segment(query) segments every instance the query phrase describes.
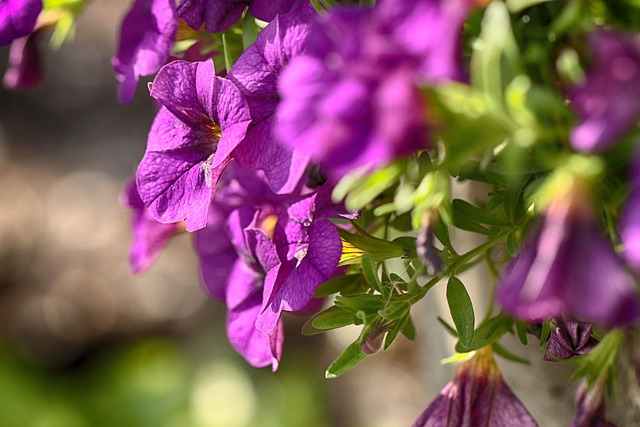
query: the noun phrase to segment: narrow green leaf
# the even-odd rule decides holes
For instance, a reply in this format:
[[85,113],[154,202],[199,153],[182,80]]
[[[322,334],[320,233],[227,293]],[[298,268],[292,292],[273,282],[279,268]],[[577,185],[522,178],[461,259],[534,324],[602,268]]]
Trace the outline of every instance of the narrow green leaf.
[[449,334],[456,338],[458,338],[458,334],[454,327],[453,327],[442,318],[439,315],[437,318],[438,322],[442,325]]
[[363,274],[367,282],[371,287],[384,295],[387,295],[386,289],[384,289],[378,276],[378,267],[376,263],[370,253],[365,253],[361,258],[361,262]]
[[521,343],[526,346],[528,344],[527,333],[527,323],[525,322],[519,321],[515,321],[517,335]]
[[475,331],[473,335],[473,338],[469,346],[464,347],[460,341],[455,345],[455,350],[460,353],[478,349],[494,342],[507,332],[510,330],[512,322],[511,318],[502,315],[498,315],[483,322]]
[[307,336],[319,334],[324,332],[353,324],[354,313],[343,309],[337,306],[332,306],[309,319],[302,328],[302,334]]
[[548,321],[544,321],[542,325],[541,336],[539,342],[539,346],[541,347],[545,345],[549,338],[551,332],[552,326],[550,322]]
[[506,241],[506,245],[507,251],[511,257],[515,257],[518,253],[520,249],[519,246],[516,236],[516,231],[513,231],[507,235]]
[[325,378],[332,379],[342,376],[366,358],[366,354],[360,350],[360,344],[356,341],[347,347],[343,352],[328,368],[325,374]]
[[411,341],[415,340],[416,336],[416,332],[415,325],[413,321],[411,316],[409,315],[401,331],[402,335],[406,338]]
[[337,293],[344,295],[348,295],[366,291],[367,287],[361,274],[349,274],[333,278],[332,278],[320,285],[314,293],[314,297],[325,297]]
[[248,12],[247,12],[243,19],[242,26],[242,40],[244,49],[245,49],[254,43],[260,31],[259,27],[256,25],[254,17]]
[[452,318],[457,330],[459,339],[462,346],[468,347],[473,339],[475,323],[475,317],[471,300],[465,287],[460,280],[455,277],[451,277],[448,281],[446,295]]
[[396,183],[406,168],[403,162],[398,161],[371,173],[357,182],[350,191],[345,200],[345,205],[348,210],[360,210],[372,201],[388,188]]
[[370,253],[374,260],[379,261],[386,259],[400,257],[406,252],[401,246],[383,239],[380,239],[369,235],[355,234],[350,233],[345,230],[340,229],[339,232],[341,237],[346,241],[357,248],[369,253]]
[[377,316],[377,312],[383,308],[385,303],[381,296],[382,295],[362,294],[357,295],[348,296],[337,296],[335,300],[335,304],[342,308],[352,311],[355,313],[359,311],[370,314],[375,313]]
[[495,341],[492,345],[494,352],[498,355],[510,361],[517,363],[528,365],[531,363],[528,360],[513,353],[508,350]]
[[484,224],[497,227],[501,227],[510,225],[509,223],[493,215],[482,209],[471,204],[464,200],[458,199],[454,199],[452,202],[452,206],[454,210],[454,216],[456,211],[460,214],[464,215],[471,220],[477,221]]

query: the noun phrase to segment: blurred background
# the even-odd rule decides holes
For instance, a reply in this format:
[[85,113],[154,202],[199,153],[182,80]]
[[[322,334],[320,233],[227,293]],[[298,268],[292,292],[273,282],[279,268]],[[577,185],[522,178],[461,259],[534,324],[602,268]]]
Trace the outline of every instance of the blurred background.
[[[72,427],[97,426],[237,427],[250,426],[343,426],[390,427],[409,426],[452,377],[453,368],[439,366],[439,360],[452,354],[453,342],[435,321],[437,315],[448,317],[443,287],[438,287],[413,310],[419,333],[415,344],[399,338],[391,349],[370,357],[342,379],[324,380],[325,367],[359,334],[356,328],[332,332],[326,336],[303,337],[299,332],[305,319],[290,315],[286,320],[285,348],[278,373],[249,367],[231,348],[225,336],[225,306],[208,300],[199,283],[197,263],[188,234],[175,238],[149,272],[135,278],[127,265],[129,213],[119,205],[118,196],[144,152],[147,132],[154,116],[154,106],[143,83],[132,105],[119,105],[110,58],[115,51],[119,24],[130,2],[122,0],[94,0],[81,14],[74,40],[53,53],[44,47],[46,77],[41,87],[31,93],[16,93],[0,88],[0,409],[2,426]],[[515,344],[513,351],[532,360],[529,369],[499,360],[505,378],[542,426],[567,426],[572,416],[575,386],[569,384],[567,367],[543,363],[541,350],[530,344],[527,352]],[[481,301],[483,276],[474,275],[466,283],[477,283],[474,301]],[[6,69],[8,48],[0,48],[0,70]]]

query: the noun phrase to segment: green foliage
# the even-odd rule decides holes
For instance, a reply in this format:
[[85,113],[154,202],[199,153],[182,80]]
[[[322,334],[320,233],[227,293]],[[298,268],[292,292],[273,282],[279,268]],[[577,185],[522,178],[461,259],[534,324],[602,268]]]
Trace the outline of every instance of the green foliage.
[[470,297],[461,281],[455,277],[451,277],[448,282],[446,296],[452,318],[455,325],[460,345],[466,348],[470,346],[474,335],[475,315]]

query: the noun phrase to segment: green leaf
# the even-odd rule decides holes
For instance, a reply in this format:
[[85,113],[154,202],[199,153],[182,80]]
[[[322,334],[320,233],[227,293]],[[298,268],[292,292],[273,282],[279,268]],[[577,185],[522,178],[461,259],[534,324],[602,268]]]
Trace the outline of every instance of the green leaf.
[[513,362],[528,365],[531,363],[528,360],[513,353],[509,351],[497,342],[494,342],[492,345],[494,352],[498,355],[504,358]]
[[340,235],[343,239],[357,248],[369,253],[370,253],[374,260],[379,261],[391,258],[397,258],[402,256],[406,252],[401,246],[383,239],[376,238],[370,235],[354,234],[350,233],[345,230],[340,229],[339,231]]
[[512,13],[517,13],[529,7],[542,3],[547,2],[553,0],[506,0],[507,6]]
[[461,211],[453,205],[453,225],[457,228],[468,231],[491,236],[494,232],[484,227],[477,222],[472,218],[466,216],[464,212]]
[[463,346],[459,340],[455,347],[456,352],[462,353],[478,349],[494,342],[507,332],[510,330],[513,320],[509,317],[501,315],[498,315],[483,322],[475,331],[473,335],[473,338],[469,346]]
[[324,376],[328,379],[333,379],[342,376],[366,358],[366,354],[361,351],[359,342],[356,341],[347,347],[344,351],[328,368]]
[[407,320],[403,326],[402,330],[401,331],[402,335],[406,338],[411,341],[415,340],[416,336],[416,331],[414,323],[411,316],[409,315]]
[[325,297],[337,293],[344,295],[348,295],[366,291],[367,287],[364,282],[363,278],[361,274],[349,274],[333,278],[332,278],[320,285],[314,293],[314,297]]
[[358,181],[349,192],[345,200],[345,205],[348,210],[360,210],[370,203],[384,191],[396,183],[406,168],[403,162],[398,161],[376,170]]
[[388,304],[388,306],[383,309],[378,311],[378,314],[382,317],[386,319],[394,322],[402,319],[406,317],[410,311],[411,307],[410,303],[400,300],[402,301],[394,301]]
[[355,313],[361,311],[370,314],[377,314],[378,311],[384,308],[385,303],[381,296],[382,295],[362,294],[350,296],[337,296],[335,300],[335,304],[340,307]]
[[302,334],[307,336],[314,335],[326,332],[326,331],[339,328],[353,324],[354,313],[343,309],[337,306],[332,306],[309,319],[302,328]]
[[374,289],[386,296],[388,291],[383,287],[381,282],[378,276],[378,267],[376,263],[370,253],[366,253],[361,257],[361,262],[363,274],[368,284]]
[[451,277],[448,281],[446,293],[447,300],[453,321],[456,327],[460,344],[465,347],[469,347],[474,335],[475,317],[471,300],[465,287],[460,280],[455,277]]
[[545,345],[548,340],[549,339],[552,327],[551,323],[548,321],[544,321],[542,325],[541,336],[540,335],[539,346],[541,347]]
[[608,378],[610,388],[616,380],[615,375],[618,357],[624,336],[623,330],[619,329],[615,329],[606,334],[598,345],[591,350],[584,358],[580,359],[578,369],[571,378],[572,381],[581,378],[585,378],[589,387],[601,378]]
[[507,251],[511,257],[515,257],[518,253],[520,249],[519,246],[518,242],[516,238],[516,231],[513,231],[507,235],[506,244]]
[[442,318],[439,315],[437,318],[438,322],[442,325],[449,334],[456,338],[458,338],[458,334],[454,327],[453,327]]
[[260,31],[260,28],[256,24],[255,19],[248,11],[243,19],[242,26],[242,38],[243,46],[245,50],[251,45],[255,42]]
[[509,223],[495,216],[490,214],[483,209],[477,207],[461,199],[454,199],[452,202],[452,206],[454,210],[454,218],[456,213],[456,212],[467,217],[471,220],[477,221],[484,224],[497,227],[501,227],[510,225]]
[[527,333],[527,323],[525,322],[519,321],[515,321],[517,335],[521,343],[526,346],[528,344]]
[[497,1],[489,4],[483,17],[481,34],[474,44],[474,50],[471,61],[471,76],[472,85],[486,95],[495,106],[504,105],[504,90],[514,77],[522,73],[521,58],[511,27],[510,15],[505,4]]

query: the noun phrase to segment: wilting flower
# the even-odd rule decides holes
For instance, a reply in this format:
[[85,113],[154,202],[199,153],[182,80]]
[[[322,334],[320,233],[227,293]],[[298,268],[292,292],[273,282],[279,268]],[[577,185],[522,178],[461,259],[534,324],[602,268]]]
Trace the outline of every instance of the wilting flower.
[[452,2],[451,8],[438,1],[391,0],[379,2],[375,8],[337,8],[324,15],[313,25],[306,50],[292,61],[280,78],[282,101],[278,109],[278,132],[289,147],[297,148],[325,166],[329,175],[336,179],[356,168],[371,169],[427,146],[427,108],[417,88],[418,84],[438,82],[460,78],[458,40],[467,11],[466,2]]
[[522,427],[537,426],[537,423],[503,380],[499,370],[493,359],[491,348],[487,346],[477,351],[473,357],[459,366],[454,378],[441,392],[439,396],[434,400],[413,425],[413,427],[452,427],[467,426]]
[[569,427],[617,427],[605,419],[605,411],[603,395],[603,384],[597,383],[588,389],[584,384],[580,384],[576,397],[577,411]]
[[178,25],[178,21],[174,0],[135,0],[134,4],[124,19],[122,24],[119,47],[117,53],[112,60],[113,67],[120,82],[119,97],[121,102],[130,102],[133,98],[139,77],[154,75],[167,61],[174,43]]
[[36,24],[37,18],[42,10],[43,4],[42,0],[0,0],[0,46],[8,45],[14,40],[25,36],[32,32]]
[[563,360],[585,355],[599,342],[590,335],[594,326],[590,323],[577,321],[565,316],[554,320],[555,325],[551,331],[550,337],[547,346],[547,353],[544,357],[544,360],[549,361]]
[[640,58],[640,40],[618,32],[599,30],[590,35],[589,42],[593,62],[587,73],[585,82],[572,90],[569,94],[573,107],[580,117],[580,121],[571,133],[570,140],[575,149],[581,151],[598,151],[612,144],[635,124],[640,116]]
[[125,206],[133,210],[133,216],[131,226],[131,230],[133,241],[130,247],[129,256],[129,264],[134,274],[138,274],[147,270],[155,260],[174,235],[184,230],[183,224],[177,223],[163,224],[153,218],[140,198],[134,180],[131,180],[126,186],[122,196],[122,201]]
[[14,40],[11,45],[9,57],[9,67],[5,73],[3,80],[4,86],[10,89],[28,90],[37,87],[43,79],[43,71],[38,43],[38,39],[42,31],[35,31],[27,36]]
[[309,158],[294,147],[290,148],[282,145],[281,141],[273,132],[276,109],[279,103],[279,94],[278,79],[281,71],[306,45],[309,28],[309,15],[305,13],[297,13],[278,16],[260,34],[254,44],[248,47],[238,59],[229,72],[228,78],[235,83],[247,100],[252,116],[252,123],[245,139],[234,151],[234,157],[241,167],[252,170],[258,169],[264,171],[271,187],[282,194],[294,191],[304,173]]
[[272,21],[277,15],[286,13],[298,6],[305,5],[310,7],[310,0],[194,0],[178,0],[176,7],[179,15],[190,27],[198,30],[204,25],[206,32],[222,32],[228,29],[238,21],[249,4],[249,11],[254,17],[267,22]]
[[590,322],[600,322],[609,327],[628,324],[637,319],[640,312],[633,282],[610,243],[601,233],[584,190],[578,182],[568,183],[564,193],[557,194],[545,209],[539,223],[517,257],[511,261],[502,274],[498,291],[498,297],[505,310],[526,321],[539,321],[546,318],[558,317],[565,313]]
[[312,301],[313,294],[319,285],[329,279],[338,265],[342,251],[342,244],[338,230],[328,218],[357,218],[357,213],[346,211],[342,206],[334,204],[331,200],[331,187],[325,186],[318,191],[301,199],[288,207],[285,218],[281,217],[275,229],[274,240],[279,256],[282,261],[278,279],[271,287],[265,287],[265,298],[261,313],[256,324],[258,328],[266,332],[272,330],[282,311],[298,312],[305,309]]
[[249,110],[240,92],[230,81],[216,76],[212,61],[196,62],[174,61],[161,69],[152,85],[151,95],[163,105],[156,117],[149,134],[146,152],[138,168],[137,178],[138,188],[141,198],[153,216],[160,221],[166,223],[184,221],[189,232],[206,226],[208,208],[221,174],[231,160],[231,152],[243,138],[250,121]]

